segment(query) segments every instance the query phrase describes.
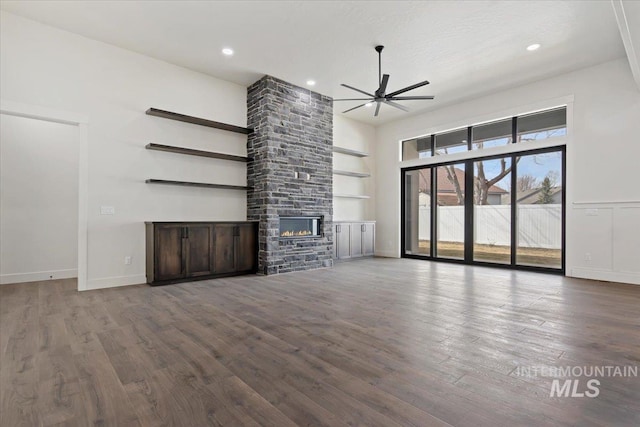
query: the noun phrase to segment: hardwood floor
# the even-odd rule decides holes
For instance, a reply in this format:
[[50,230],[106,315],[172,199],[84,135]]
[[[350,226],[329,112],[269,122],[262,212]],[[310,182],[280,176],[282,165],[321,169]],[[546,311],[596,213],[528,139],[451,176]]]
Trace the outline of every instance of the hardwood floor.
[[601,377],[598,397],[550,397],[552,378],[518,376],[518,367],[545,366],[552,367],[605,365],[640,366],[640,287],[572,279],[557,276],[409,260],[369,259],[339,264],[335,268],[265,277],[247,276],[157,287],[143,285],[78,293],[73,280],[0,286],[1,426],[296,426],[640,426],[640,379],[636,377]]

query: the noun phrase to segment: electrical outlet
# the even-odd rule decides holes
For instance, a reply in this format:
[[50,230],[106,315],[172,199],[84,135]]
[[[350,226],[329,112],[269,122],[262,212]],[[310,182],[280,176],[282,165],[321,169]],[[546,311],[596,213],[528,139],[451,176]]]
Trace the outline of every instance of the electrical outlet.
[[131,265],[132,263],[132,257],[130,256],[125,256],[124,261],[125,265]]

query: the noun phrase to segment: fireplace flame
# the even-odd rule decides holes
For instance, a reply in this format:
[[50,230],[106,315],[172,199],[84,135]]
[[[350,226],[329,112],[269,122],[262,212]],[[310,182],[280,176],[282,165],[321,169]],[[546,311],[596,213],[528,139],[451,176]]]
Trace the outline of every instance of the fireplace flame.
[[281,237],[292,237],[305,236],[312,235],[312,232],[309,230],[303,230],[301,231],[285,231],[281,232]]

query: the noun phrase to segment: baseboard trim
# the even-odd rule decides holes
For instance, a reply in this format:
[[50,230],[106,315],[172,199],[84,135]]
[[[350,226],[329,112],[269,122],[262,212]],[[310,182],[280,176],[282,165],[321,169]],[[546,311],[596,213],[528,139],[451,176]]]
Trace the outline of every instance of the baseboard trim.
[[376,257],[393,258],[400,258],[397,253],[389,251],[385,252],[386,251],[376,251],[374,256]]
[[569,276],[579,278],[622,283],[629,284],[640,285],[640,274],[627,272],[617,272],[606,270],[583,268],[571,268]]
[[89,279],[87,282],[87,289],[78,289],[81,291],[88,290],[92,290],[125,286],[142,284],[146,284],[146,275],[134,275],[130,276],[119,276],[95,279]]
[[45,271],[22,273],[4,274],[0,275],[0,285],[20,283],[61,279],[76,278],[78,274],[78,269],[66,269],[64,270]]

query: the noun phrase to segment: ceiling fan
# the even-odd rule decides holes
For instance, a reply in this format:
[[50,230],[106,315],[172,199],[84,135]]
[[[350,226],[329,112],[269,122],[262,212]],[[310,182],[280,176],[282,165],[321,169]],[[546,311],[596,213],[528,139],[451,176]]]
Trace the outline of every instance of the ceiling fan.
[[381,44],[374,48],[378,52],[379,60],[379,87],[374,94],[369,93],[346,84],[340,85],[368,96],[369,98],[360,98],[334,99],[334,101],[368,101],[362,104],[344,111],[343,113],[349,112],[367,105],[371,105],[374,101],[377,103],[374,116],[378,116],[381,104],[385,104],[399,109],[408,112],[408,108],[393,101],[420,100],[433,100],[434,96],[396,96],[401,94],[421,87],[429,84],[429,81],[424,81],[387,94],[386,90],[389,78],[388,74],[381,75],[381,53],[384,48]]

